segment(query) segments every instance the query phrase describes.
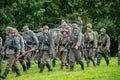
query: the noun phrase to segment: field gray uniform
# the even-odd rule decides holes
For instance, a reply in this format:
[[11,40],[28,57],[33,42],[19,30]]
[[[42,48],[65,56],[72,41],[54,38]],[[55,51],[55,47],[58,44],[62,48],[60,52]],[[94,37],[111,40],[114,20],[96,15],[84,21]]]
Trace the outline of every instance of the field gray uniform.
[[79,32],[72,32],[71,36],[70,37],[71,42],[72,42],[69,54],[69,60],[70,70],[73,71],[74,69],[74,62],[77,61],[77,63],[81,64],[81,69],[84,70],[84,64],[82,59],[82,55],[79,49],[77,51],[75,48],[76,44],[80,49],[80,47],[82,43],[81,40],[82,42],[82,33],[78,31]]
[[59,57],[59,49],[58,51],[60,36],[61,38],[61,33],[59,29],[55,29],[54,32],[53,37],[54,35],[54,39],[55,49],[55,53],[53,55],[52,66],[55,67],[56,63],[56,58]]
[[[25,52],[25,48],[24,41],[23,37],[19,34],[17,35],[20,42],[21,50],[20,51],[20,55]],[[24,71],[28,70],[27,69],[27,68],[24,61],[24,56],[20,58],[19,62],[21,63],[23,70]]]
[[[68,67],[67,60],[66,62],[68,52],[69,40],[70,39],[67,35],[66,33],[66,35],[62,35],[59,41],[59,49],[58,47],[60,56],[61,64],[61,70],[62,68],[63,70],[64,66]],[[65,31],[65,30],[64,29],[64,31]]]
[[43,35],[42,31],[44,30],[40,30],[38,33],[38,36],[37,37],[39,42],[38,53],[38,68],[40,68],[41,61],[42,55],[41,51],[42,53],[41,49],[42,41],[42,33]]
[[[14,55],[19,54],[20,54],[20,43],[18,37],[10,36],[8,36],[5,41],[4,48],[5,49],[3,49],[6,54],[7,58],[8,56],[8,61],[5,71],[1,77],[0,75],[1,78],[5,79],[7,76],[9,72],[10,68],[12,68],[12,66],[14,66],[16,74],[18,75],[16,76],[20,76],[21,75],[15,60],[16,60],[16,56]],[[10,30],[11,32],[13,31],[11,30]]]
[[95,34],[92,30],[91,32],[85,32],[84,36],[84,40],[85,44],[84,42],[85,52],[85,59],[88,67],[89,67],[90,59],[92,61],[94,66],[96,66],[93,53],[93,48],[97,48],[97,39]]
[[[98,52],[97,60],[97,64],[99,67],[101,59],[103,57],[104,57],[107,65],[109,65],[109,55],[110,49],[109,51],[110,45],[110,38],[105,32],[104,34],[100,35],[102,34],[99,35],[98,42],[98,47],[97,54]],[[103,28],[99,31],[105,31],[105,29]]]
[[[33,48],[36,48],[37,49],[39,44],[38,40],[35,34],[32,30],[28,30],[28,32],[23,32],[22,34],[23,38],[25,41],[25,50],[27,51]],[[32,51],[31,53],[27,53],[25,56],[25,58],[27,61],[26,60],[27,65],[27,69],[30,69],[31,67],[31,55]],[[25,29],[23,30],[29,29],[27,26],[22,27]]]
[[[42,55],[42,62],[40,66],[40,72],[42,73],[44,69],[45,65],[46,67],[47,65],[48,71],[52,71],[51,67],[47,60],[47,59],[51,58],[52,54],[55,52],[54,47],[54,43],[53,36],[52,36],[48,33],[43,33],[41,39],[42,39],[42,43],[40,48]],[[44,26],[43,28],[43,32],[45,29],[48,29],[48,26]]]

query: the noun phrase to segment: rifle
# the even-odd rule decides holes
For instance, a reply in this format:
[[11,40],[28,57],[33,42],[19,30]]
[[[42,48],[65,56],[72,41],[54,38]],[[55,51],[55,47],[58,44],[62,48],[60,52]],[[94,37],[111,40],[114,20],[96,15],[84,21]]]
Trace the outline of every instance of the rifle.
[[35,51],[35,48],[33,48],[27,51],[23,54],[20,55],[17,59],[18,59],[27,54],[28,53],[33,52],[31,51]]

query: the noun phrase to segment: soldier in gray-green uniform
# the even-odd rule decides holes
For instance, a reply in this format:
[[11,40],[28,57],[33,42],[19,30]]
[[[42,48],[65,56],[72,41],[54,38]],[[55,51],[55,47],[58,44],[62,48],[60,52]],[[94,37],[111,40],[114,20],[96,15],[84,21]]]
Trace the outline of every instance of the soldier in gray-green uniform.
[[42,55],[41,50],[42,40],[43,28],[40,28],[38,31],[38,35],[37,33],[38,36],[37,37],[39,42],[38,53],[38,68],[40,68],[41,61]]
[[81,17],[78,16],[77,21],[77,23],[79,27],[81,32],[82,32],[83,25],[83,21],[82,21]]
[[[13,33],[16,38],[17,36],[20,42],[20,47],[21,47],[20,51],[20,55],[23,55],[25,52],[25,48],[24,41],[23,37],[19,34],[17,29],[16,28],[12,29],[14,30]],[[25,56],[21,57],[19,61],[22,66],[24,73],[27,69],[24,61],[24,57]]]
[[42,44],[40,49],[42,52],[40,53],[44,54],[42,56],[42,62],[40,66],[40,73],[42,73],[44,69],[45,65],[46,67],[47,65],[48,71],[52,71],[52,69],[50,65],[47,60],[47,59],[51,58],[52,54],[55,52],[54,48],[54,44],[53,35],[52,37],[49,33],[49,28],[46,24],[44,27],[43,25],[43,31],[42,40]]
[[[28,26],[24,26],[23,28],[24,32],[22,34],[23,38],[25,41],[25,50],[27,51],[33,48],[37,49],[39,44],[38,40],[35,34],[32,30],[30,30]],[[31,55],[32,51],[31,53],[27,53],[25,56],[25,58],[27,61],[26,62],[28,71],[31,67]]]
[[8,62],[5,70],[3,74],[1,76],[0,74],[0,78],[5,79],[7,76],[10,70],[10,67],[11,69],[13,65],[14,66],[16,74],[17,74],[16,77],[21,76],[20,72],[16,63],[16,61],[15,61],[18,56],[19,56],[20,52],[20,45],[19,41],[17,37],[14,37],[13,32],[12,34],[13,29],[12,28],[8,30],[8,37],[6,38],[3,51],[5,51],[1,54],[5,55],[5,53],[8,58]]
[[56,28],[55,30],[54,28],[54,35],[53,33],[54,39],[55,49],[55,53],[53,55],[52,66],[55,67],[56,63],[56,58],[59,57],[59,52],[58,48],[59,46],[59,42],[61,35],[60,29]]
[[3,43],[1,36],[0,39],[0,74],[2,70],[2,62],[3,58],[2,53],[2,41]]
[[67,61],[66,60],[68,52],[68,47],[70,42],[69,41],[70,38],[69,37],[67,34],[68,34],[68,30],[66,29],[65,28],[62,32],[62,35],[59,41],[59,49],[58,47],[60,56],[61,64],[61,69],[65,68],[64,67],[64,66],[68,67]]
[[79,49],[82,43],[82,33],[76,28],[78,28],[76,24],[72,24],[71,27],[73,28],[72,31],[71,35],[70,36],[71,45],[69,55],[69,59],[70,71],[73,71],[74,69],[74,65],[75,61],[79,64],[81,65],[81,69],[84,70],[84,63],[82,57],[82,55]]
[[120,65],[120,35],[119,33],[118,40],[118,65]]
[[98,48],[97,53],[98,51],[97,62],[98,67],[100,64],[101,58],[104,57],[106,62],[107,66],[109,65],[109,55],[110,49],[109,51],[110,45],[110,38],[106,33],[106,29],[105,28],[101,28],[100,30],[100,34],[98,38]]
[[84,41],[85,55],[85,59],[87,64],[87,68],[88,66],[89,68],[90,60],[92,61],[94,66],[96,66],[96,63],[95,62],[93,53],[96,51],[97,47],[97,39],[95,34],[92,30],[92,24],[88,23],[87,26],[86,24],[87,30],[84,35]]

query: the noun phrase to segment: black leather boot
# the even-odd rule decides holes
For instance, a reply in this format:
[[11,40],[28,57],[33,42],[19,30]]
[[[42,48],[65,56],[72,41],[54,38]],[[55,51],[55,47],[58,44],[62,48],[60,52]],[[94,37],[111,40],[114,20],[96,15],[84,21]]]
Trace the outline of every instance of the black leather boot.
[[26,66],[24,65],[22,65],[23,71],[26,72],[27,70]]
[[40,68],[40,64],[41,64],[39,60],[38,62],[38,68]]
[[0,78],[5,79],[7,76],[9,72],[10,71],[6,69],[3,75],[0,75]]
[[52,67],[55,67],[56,65],[56,60],[54,58],[52,61]]
[[52,71],[52,69],[49,63],[47,61],[46,67],[47,65],[48,71]]
[[16,78],[17,77],[21,76],[20,70],[19,69],[15,69],[16,74]]
[[74,71],[74,66],[72,65],[70,65],[70,71]]
[[44,69],[45,65],[43,64],[41,64],[40,67],[40,73],[42,73]]
[[81,70],[84,70],[84,64],[85,63],[81,64]]

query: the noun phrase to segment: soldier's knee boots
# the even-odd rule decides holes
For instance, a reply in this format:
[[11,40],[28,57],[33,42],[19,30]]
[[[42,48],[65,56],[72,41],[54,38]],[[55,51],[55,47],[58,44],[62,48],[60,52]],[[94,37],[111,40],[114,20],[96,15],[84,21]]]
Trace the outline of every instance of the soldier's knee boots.
[[9,72],[10,71],[6,69],[4,73],[2,74],[4,75],[0,75],[0,78],[5,79],[7,76]]
[[74,71],[74,66],[72,65],[70,65],[70,71]]
[[106,61],[107,66],[111,65],[109,63],[109,61],[110,60]]
[[23,71],[26,72],[27,70],[26,66],[24,65],[22,65]]
[[0,67],[0,72],[1,74],[2,70]]
[[19,69],[15,69],[16,74],[16,78],[17,77],[21,76],[20,70]]
[[55,67],[56,65],[56,60],[54,58],[52,61],[52,66]]
[[40,68],[40,64],[41,64],[39,60],[38,62],[38,68]]
[[27,69],[28,71],[31,67],[31,62],[27,62]]
[[84,64],[85,63],[81,64],[81,70],[84,70]]
[[40,67],[40,73],[42,73],[44,69],[45,65],[46,64],[41,64]]
[[46,64],[46,65],[48,69],[48,71],[52,71],[52,69],[49,63]]

